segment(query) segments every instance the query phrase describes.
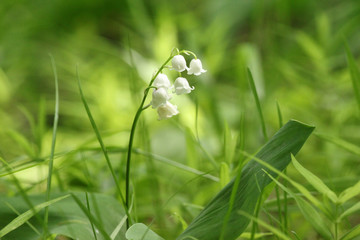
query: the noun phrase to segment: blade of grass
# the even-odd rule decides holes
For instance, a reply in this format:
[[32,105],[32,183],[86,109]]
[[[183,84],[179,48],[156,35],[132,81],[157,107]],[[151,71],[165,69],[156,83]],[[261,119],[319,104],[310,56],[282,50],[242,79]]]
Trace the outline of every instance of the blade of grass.
[[110,236],[111,239],[114,240],[120,231],[122,227],[126,222],[127,216],[125,215],[121,220],[114,230],[113,231]]
[[[15,185],[19,192],[21,196],[24,200],[25,202],[34,214],[34,216],[36,212],[35,211],[34,206],[26,192],[21,185],[20,181],[17,178],[12,172],[13,172],[12,168],[4,159],[0,157],[0,161],[4,164],[7,171],[10,172],[10,176],[11,176],[15,184]],[[41,218],[37,215],[36,216],[36,217],[39,223],[43,224],[43,222]]]
[[155,160],[162,162],[182,170],[198,175],[216,182],[220,182],[219,178],[204,172],[198,170],[187,166],[180,163],[176,162],[164,157],[160,156],[159,155],[146,152],[139,149],[133,149],[133,152],[139,154],[144,155],[142,156],[147,156],[151,155],[151,157]]
[[359,109],[360,111],[360,71],[354,58],[352,54],[349,46],[346,40],[344,40],[344,43],[347,56],[348,65],[350,72],[352,82],[355,96]]
[[[54,114],[53,131],[51,147],[51,151],[49,159],[48,176],[47,180],[46,201],[50,201],[51,186],[53,170],[53,166],[55,150],[56,140],[57,130],[59,115],[59,97],[58,82],[58,78],[56,68],[55,61],[52,55],[50,54],[49,54],[51,61],[54,75],[55,87],[55,109]],[[48,217],[49,211],[48,206],[45,207],[44,222],[44,235],[46,239],[46,237],[48,233]]]
[[278,102],[276,102],[277,110],[278,117],[279,123],[279,124],[280,129],[283,125],[283,119],[281,110],[280,106]]
[[[37,230],[35,226],[28,221],[24,222],[39,236],[42,234]],[[10,203],[6,202],[4,203],[15,213],[19,216],[21,215]]]
[[66,198],[70,196],[69,193],[68,195],[62,196],[58,198],[45,202],[35,206],[34,209],[31,209],[25,212],[16,218],[3,228],[0,231],[0,238],[4,236],[10,232],[16,229],[26,222],[38,212],[42,209],[48,206]]
[[318,211],[310,204],[295,194],[288,188],[287,188],[274,178],[271,174],[267,173],[267,171],[263,170],[274,182],[290,195],[295,199],[300,210],[307,221],[314,227],[316,231],[320,234],[326,239],[332,239],[332,235],[329,229],[326,225],[324,221],[321,217]]
[[[247,68],[247,77],[250,84],[250,86],[252,90],[256,104],[256,105],[259,115],[263,134],[266,142],[268,139],[265,122],[264,119],[261,107],[260,102],[258,95],[253,77],[249,68]],[[254,238],[257,227],[257,222],[253,222],[253,225],[251,233],[251,239],[253,239]],[[259,217],[258,216],[260,210],[260,207],[261,206],[257,205],[255,213],[256,214],[255,217]],[[261,201],[259,201],[258,203],[259,205]],[[261,200],[261,195],[260,194],[260,198]]]
[[[261,190],[271,183],[271,179],[262,174],[263,164],[258,163],[252,155],[249,156],[252,158],[241,170],[241,175],[238,188],[236,185],[236,177],[216,195],[197,217],[192,222],[189,226],[177,239],[179,240],[188,238],[191,236],[198,239],[219,240],[223,230],[224,221],[232,202],[233,204],[230,217],[228,222],[232,224],[227,224],[225,233],[223,235],[226,240],[236,239],[246,228],[250,220],[244,217],[241,217],[236,213],[240,210],[245,211],[249,214],[253,214],[257,202],[260,195],[259,186]],[[291,160],[291,153],[295,154],[299,151],[314,128],[296,121],[289,121],[285,126],[278,131],[256,155],[256,158],[263,159],[263,162],[280,172],[286,167]],[[237,187],[235,200],[230,202],[232,193]]]
[[259,219],[254,217],[243,211],[239,211],[239,214],[244,216],[252,220],[253,222],[257,222],[258,224],[272,232],[274,235],[282,239],[289,240],[291,240],[291,238],[290,238],[280,231],[263,221]]
[[253,77],[249,68],[247,68],[247,77],[250,84],[251,89],[253,93],[256,104],[256,105],[259,115],[262,128],[262,129],[263,134],[266,142],[268,139],[265,122],[264,119],[261,107],[260,102],[258,95]]
[[292,162],[294,166],[301,175],[313,186],[316,190],[324,195],[330,199],[333,203],[337,203],[338,199],[337,195],[325,185],[323,181],[315,175],[305,168],[298,162],[294,156],[292,156]]
[[360,182],[359,180],[356,184],[346,189],[342,192],[340,193],[338,202],[341,204],[345,203],[346,202],[350,199],[360,194]]
[[93,224],[94,224],[104,238],[106,240],[111,240],[110,236],[107,234],[105,230],[99,222],[100,221],[97,221],[87,208],[80,200],[75,194],[71,193],[70,195],[71,195],[80,208],[83,212],[88,218],[92,225]]
[[342,237],[341,236],[340,240],[349,240],[353,239],[358,236],[360,236],[360,225],[358,225],[353,228]]
[[339,217],[339,221],[348,216],[358,211],[360,211],[360,202],[357,203],[343,212]]
[[320,201],[313,196],[311,194],[304,186],[293,180],[283,173],[272,166],[265,162],[259,158],[248,153],[244,152],[243,153],[243,154],[249,157],[252,157],[254,161],[258,162],[259,163],[263,166],[269,169],[284,179],[291,184],[300,192],[313,204],[324,212],[327,212],[326,208],[323,205]]
[[341,139],[340,138],[319,133],[315,133],[315,135],[325,140],[338,146],[339,147],[344,149],[352,153],[357,155],[360,156],[360,147],[358,147],[358,146]]
[[131,221],[129,213],[129,209],[126,206],[125,200],[121,191],[120,185],[117,177],[113,168],[104,143],[103,142],[101,135],[98,129],[87,102],[83,93],[80,79],[78,69],[77,67],[77,74],[78,86],[81,98],[92,127],[96,135],[98,141],[101,147],[103,153],[105,157],[107,164],[112,176],[116,186],[117,192],[120,197],[127,216],[128,216],[128,221]]
[[[92,221],[90,221],[91,226],[95,240],[97,240],[97,235],[95,230],[94,225]],[[90,206],[88,197],[88,193],[86,192],[85,191],[86,202],[88,211],[90,212]]]

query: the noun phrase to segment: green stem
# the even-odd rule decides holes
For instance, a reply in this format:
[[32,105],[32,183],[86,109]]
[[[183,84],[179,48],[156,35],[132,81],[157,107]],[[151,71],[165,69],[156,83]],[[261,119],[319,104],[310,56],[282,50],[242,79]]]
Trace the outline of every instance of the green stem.
[[336,215],[335,220],[334,227],[335,229],[334,228],[335,232],[335,238],[333,239],[338,240],[338,204],[336,204],[335,209],[335,217]]
[[[145,90],[143,98],[134,118],[131,129],[127,154],[126,171],[126,183],[125,200],[125,204],[127,209],[129,209],[130,201],[130,171],[132,152],[133,144],[135,133],[136,127],[140,116],[143,110],[144,110],[148,107],[144,107],[145,102],[147,98],[149,91],[152,87],[151,87],[155,79],[162,70],[166,65],[173,57],[173,53],[172,52],[169,58],[168,58],[156,73],[151,80],[148,86]],[[129,226],[129,217],[127,220],[127,229]]]

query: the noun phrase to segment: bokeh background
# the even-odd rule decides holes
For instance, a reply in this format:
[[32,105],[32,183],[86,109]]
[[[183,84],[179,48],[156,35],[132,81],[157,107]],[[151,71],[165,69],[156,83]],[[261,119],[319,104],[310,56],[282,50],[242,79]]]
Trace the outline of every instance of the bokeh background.
[[[95,136],[81,101],[77,84],[76,68],[79,73],[86,98],[107,146],[121,148],[126,148],[131,124],[145,88],[155,70],[165,61],[174,47],[194,51],[202,61],[207,73],[197,77],[189,76],[188,81],[196,88],[190,95],[177,97],[173,100],[179,107],[180,114],[171,120],[157,121],[156,110],[145,110],[137,132],[136,147],[215,175],[219,174],[207,160],[208,154],[221,163],[229,149],[238,145],[236,139],[241,129],[246,152],[254,152],[265,143],[254,99],[245,72],[248,66],[252,71],[260,98],[269,137],[279,128],[277,105],[281,108],[283,120],[294,119],[316,126],[317,133],[343,139],[356,145],[360,144],[359,109],[357,105],[346,59],[344,41],[348,42],[355,59],[360,59],[360,1],[320,0],[205,0],[194,1],[136,0],[79,0],[75,1],[53,0],[0,0],[0,155],[17,168],[35,163],[41,163],[17,175],[34,193],[44,191],[47,164],[41,164],[50,152],[55,99],[54,75],[49,54],[55,59],[60,91],[60,113],[56,152],[60,154],[54,166],[60,170],[54,185],[60,190],[89,190],[112,193],[111,178],[102,155],[99,151],[70,153],[82,147],[98,147]],[[148,157],[139,155],[135,158],[133,181],[137,194],[137,213],[141,221],[149,221],[158,214],[158,229],[171,236],[181,228],[173,214],[178,211],[186,220],[192,219],[191,211],[184,207],[183,202],[203,204],[220,189],[218,185],[197,180],[189,183],[194,176],[157,161],[148,161]],[[308,140],[298,159],[337,191],[356,182],[360,173],[359,158],[314,135]],[[113,151],[112,158],[119,174],[123,174],[125,154],[121,151]],[[15,190],[2,179],[0,191],[10,194]],[[151,208],[165,203],[171,195],[176,195],[165,207]],[[198,133],[203,149],[194,144]],[[229,160],[229,166],[236,167],[236,161]],[[174,80],[174,73],[164,70]],[[290,168],[288,173],[297,176]],[[187,181],[187,189],[181,188]],[[241,128],[242,116],[245,127]]]

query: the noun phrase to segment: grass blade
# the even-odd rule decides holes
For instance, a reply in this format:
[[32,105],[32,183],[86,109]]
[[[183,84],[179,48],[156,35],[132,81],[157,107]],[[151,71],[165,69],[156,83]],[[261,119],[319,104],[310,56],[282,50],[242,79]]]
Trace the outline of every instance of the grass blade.
[[292,162],[294,166],[301,175],[313,186],[316,190],[329,198],[333,203],[337,203],[338,199],[338,198],[335,193],[326,186],[322,180],[312,173],[305,168],[298,162],[294,156],[292,156]]
[[17,217],[2,229],[0,231],[0,238],[4,236],[10,232],[16,229],[26,222],[38,212],[42,209],[70,196],[71,195],[67,195],[45,202],[34,207],[34,209],[31,209],[29,210]]
[[[55,110],[54,114],[53,131],[51,147],[51,150],[49,160],[48,174],[47,183],[46,197],[46,201],[50,200],[51,187],[53,168],[54,157],[55,151],[56,140],[57,130],[59,115],[59,94],[58,83],[58,79],[55,62],[53,57],[54,56],[50,55],[53,70],[54,74],[55,84]],[[48,216],[49,212],[48,207],[45,207],[44,224],[44,234],[47,235],[48,231],[47,227],[48,221]]]
[[[227,227],[223,237],[228,240],[237,238],[246,228],[249,223],[249,218],[239,216],[237,211],[244,211],[252,216],[257,202],[263,189],[272,181],[269,177],[261,171],[265,167],[253,159],[245,165],[240,174],[241,176],[238,187],[234,187],[236,181],[234,179],[217,194],[203,210],[193,221],[185,231],[177,238],[179,240],[192,238],[212,240],[219,240],[222,230],[223,221],[226,216],[228,211],[233,190],[236,189],[233,207],[229,219]],[[291,161],[291,154],[295,154],[299,151],[314,128],[296,121],[290,121],[280,129],[255,156],[281,172]]]
[[340,240],[349,240],[353,239],[358,236],[360,236],[360,225],[357,225],[342,237],[341,236]]
[[320,234],[326,239],[332,239],[332,235],[329,229],[326,225],[324,221],[321,217],[318,211],[310,204],[306,201],[299,197],[295,194],[288,188],[283,185],[278,181],[270,174],[267,175],[279,186],[285,191],[292,197],[294,198],[300,210],[307,221],[314,227],[316,231]]
[[[95,230],[94,225],[92,221],[90,221],[91,225],[91,226],[95,240],[97,240],[97,235]],[[88,197],[88,193],[86,192],[85,191],[86,200],[87,208],[90,213],[90,206]]]
[[349,240],[353,239],[358,236],[360,236],[360,225],[358,225],[352,229],[341,238],[339,239],[342,240]]
[[345,45],[345,49],[347,54],[348,65],[350,72],[351,78],[353,85],[354,92],[357,102],[360,111],[360,71],[354,58],[352,54],[349,46],[346,41],[344,41]]
[[272,232],[272,233],[281,239],[287,240],[291,240],[291,238],[290,238],[280,231],[263,221],[257,218],[255,218],[247,213],[242,211],[239,211],[239,214],[244,216],[252,220],[253,221],[258,223],[258,224]]
[[339,217],[339,220],[341,220],[346,217],[358,211],[360,211],[360,202],[357,203],[343,212]]
[[127,216],[130,217],[128,209],[126,207],[125,200],[121,191],[120,185],[118,179],[115,174],[115,172],[113,168],[104,143],[103,142],[101,135],[98,129],[89,107],[86,100],[82,90],[79,74],[77,69],[77,71],[78,85],[81,98],[92,127],[96,135],[98,141],[100,145],[110,171],[116,186],[117,192],[121,199],[123,205],[125,209],[126,213]]
[[360,181],[358,181],[355,185],[350,187],[346,189],[341,193],[340,192],[339,198],[339,202],[340,204],[344,203],[350,199],[360,194]]
[[250,86],[254,96],[256,104],[260,119],[263,133],[264,137],[267,142],[268,139],[267,133],[266,131],[266,127],[262,111],[259,98],[258,95],[255,84],[253,77],[249,68],[247,70],[247,77],[250,84]]
[[96,220],[87,208],[80,200],[76,195],[71,193],[71,195],[80,208],[83,212],[88,218],[91,223],[95,225],[104,238],[104,239],[109,240],[111,240],[110,236],[109,236],[99,222],[99,221]]
[[341,139],[337,137],[325,135],[324,134],[316,133],[315,135],[329,142],[334,144],[343,149],[348,151],[349,152],[357,155],[360,156],[360,147],[358,147],[358,146]]

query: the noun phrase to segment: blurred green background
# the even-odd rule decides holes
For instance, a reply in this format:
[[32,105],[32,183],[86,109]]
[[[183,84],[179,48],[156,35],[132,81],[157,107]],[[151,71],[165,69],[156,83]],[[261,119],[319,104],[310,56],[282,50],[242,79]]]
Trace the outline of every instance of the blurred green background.
[[[269,137],[279,128],[276,103],[280,106],[284,122],[293,118],[315,126],[317,132],[343,139],[356,145],[360,144],[359,112],[347,65],[344,40],[348,42],[353,54],[358,61],[360,53],[360,2],[356,0],[330,0],[324,1],[302,0],[203,0],[195,1],[135,0],[121,1],[79,0],[75,1],[57,0],[0,0],[0,155],[16,168],[42,162],[50,153],[55,97],[54,77],[49,54],[55,59],[59,81],[60,95],[60,116],[56,152],[65,154],[55,162],[55,168],[60,170],[55,185],[61,190],[84,189],[109,193],[113,187],[103,156],[99,151],[69,153],[81,147],[97,147],[94,134],[81,102],[77,85],[76,68],[78,68],[86,98],[107,146],[126,147],[131,123],[145,88],[155,70],[165,61],[174,47],[194,51],[202,61],[207,73],[197,77],[187,77],[196,90],[189,95],[175,99],[181,114],[168,121],[157,121],[156,111],[149,109],[144,112],[135,145],[139,148],[212,174],[218,175],[201,149],[194,145],[196,132],[195,117],[198,108],[198,133],[204,149],[219,162],[223,161],[230,145],[224,139],[235,142],[244,116],[245,151],[253,152],[265,143],[254,99],[245,74],[246,66],[252,70],[261,102]],[[185,202],[204,204],[220,188],[216,183],[203,185],[202,180],[196,180],[186,189],[181,187],[195,176],[138,155],[134,160],[134,185],[137,190],[139,220],[146,221],[161,210],[149,207],[167,201],[173,194],[177,195],[162,211],[169,212],[169,219],[157,225],[170,232],[172,212],[179,212],[188,221],[192,216],[179,206]],[[312,136],[298,158],[313,172],[340,190],[354,182],[360,174],[359,158],[316,136]],[[44,192],[46,164],[20,172],[19,178],[31,187],[30,192]],[[124,152],[113,153],[112,158],[121,177],[124,170]],[[11,194],[14,189],[1,179],[0,191]]]

